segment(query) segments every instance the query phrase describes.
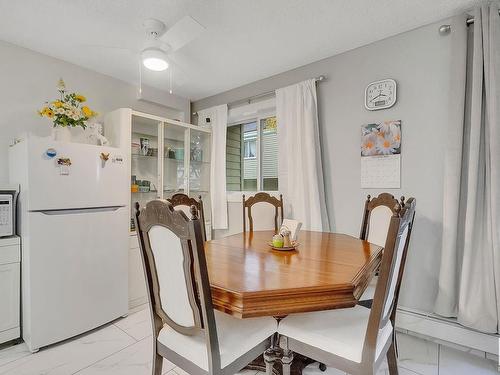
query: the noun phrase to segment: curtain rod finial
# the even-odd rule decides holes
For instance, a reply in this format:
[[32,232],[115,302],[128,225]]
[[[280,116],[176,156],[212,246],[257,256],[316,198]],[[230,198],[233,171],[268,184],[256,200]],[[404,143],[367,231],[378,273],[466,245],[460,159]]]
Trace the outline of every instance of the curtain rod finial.
[[451,25],[447,24],[443,25],[442,24],[439,28],[439,34],[443,36],[444,36],[450,33],[451,31]]

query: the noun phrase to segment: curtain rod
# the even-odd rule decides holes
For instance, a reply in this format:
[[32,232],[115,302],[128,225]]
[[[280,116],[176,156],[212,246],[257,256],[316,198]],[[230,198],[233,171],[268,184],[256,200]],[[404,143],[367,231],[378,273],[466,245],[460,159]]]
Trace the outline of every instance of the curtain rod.
[[[474,22],[474,17],[468,17],[466,21],[467,25],[473,24]],[[500,9],[498,12],[500,16]]]
[[[451,31],[451,25],[449,24],[444,24],[439,27],[439,33],[444,36],[445,35],[449,34]],[[474,23],[474,17],[471,16],[466,19],[466,22],[467,26],[468,26]],[[499,16],[500,14],[500,9],[498,12]]]
[[[240,104],[242,104],[248,102],[249,105],[253,100],[254,100],[265,97],[270,96],[275,94],[275,90],[271,90],[273,91],[270,91],[259,94],[243,99],[238,100],[230,103],[228,103],[228,107],[230,106],[234,106]],[[325,81],[326,77],[325,75],[321,75],[313,79],[317,82]],[[193,112],[192,115],[195,116],[197,115],[197,112]]]

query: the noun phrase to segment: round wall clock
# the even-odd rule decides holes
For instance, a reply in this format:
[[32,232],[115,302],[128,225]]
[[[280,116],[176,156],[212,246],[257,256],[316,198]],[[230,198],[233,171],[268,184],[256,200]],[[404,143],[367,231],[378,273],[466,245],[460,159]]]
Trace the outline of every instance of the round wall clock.
[[385,80],[376,81],[371,83],[366,87],[365,92],[365,108],[369,110],[376,110],[388,108],[392,107],[396,101],[396,91],[397,85],[395,80],[391,79],[383,79]]

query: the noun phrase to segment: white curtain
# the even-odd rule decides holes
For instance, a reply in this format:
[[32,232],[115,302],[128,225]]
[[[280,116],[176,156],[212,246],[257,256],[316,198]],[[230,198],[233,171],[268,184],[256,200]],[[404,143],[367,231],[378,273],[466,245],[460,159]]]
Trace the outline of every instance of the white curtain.
[[276,105],[279,143],[278,160],[279,190],[283,194],[285,206],[285,216],[301,221],[304,229],[319,231],[330,229],[326,210],[320,144],[317,104],[316,81],[312,79],[300,83],[276,90]]
[[500,115],[500,83],[498,75],[500,71],[500,18],[498,14],[497,2],[477,8],[474,12],[474,25],[465,31],[465,18],[453,32],[467,34],[467,52],[466,65],[456,60],[463,68],[462,90],[466,94],[456,102],[464,105],[451,107],[452,116],[460,115],[456,122],[450,122],[446,152],[444,206],[443,241],[438,295],[435,310],[440,315],[456,317],[461,324],[484,332],[495,333],[499,331],[500,311]]
[[212,214],[212,229],[228,229],[227,199],[226,190],[226,143],[227,123],[228,109],[227,104],[225,104],[198,111],[199,125],[210,125],[212,129],[211,163],[210,178],[210,190]]

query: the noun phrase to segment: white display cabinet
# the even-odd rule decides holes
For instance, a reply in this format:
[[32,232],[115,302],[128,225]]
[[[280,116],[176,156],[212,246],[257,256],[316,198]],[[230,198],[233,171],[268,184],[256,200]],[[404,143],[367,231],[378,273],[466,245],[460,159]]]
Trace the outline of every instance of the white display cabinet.
[[[200,194],[204,202],[205,214],[206,218],[210,218],[209,195],[211,130],[174,120],[159,117],[132,111],[131,116],[131,208],[138,202],[143,205],[152,199],[158,198],[166,199],[177,193],[183,193],[197,198]],[[210,225],[209,220],[205,224]]]
[[131,191],[130,195],[131,207],[130,219],[131,223],[131,233],[129,255],[129,307],[135,307],[147,301],[147,296],[143,277],[141,257],[133,221],[136,201],[143,207],[148,201],[159,198],[166,199],[177,193],[183,193],[195,198],[202,197],[204,206],[206,232],[209,239],[211,232],[211,213],[209,187],[210,183],[211,129],[205,128],[175,120],[148,114],[128,109],[119,109],[108,114],[105,119],[106,123],[120,123],[120,127],[130,129],[129,138],[123,141],[130,143],[130,159]]

